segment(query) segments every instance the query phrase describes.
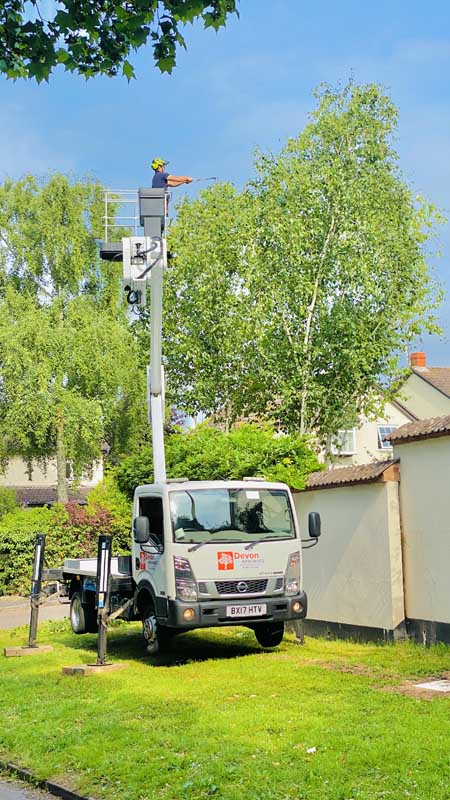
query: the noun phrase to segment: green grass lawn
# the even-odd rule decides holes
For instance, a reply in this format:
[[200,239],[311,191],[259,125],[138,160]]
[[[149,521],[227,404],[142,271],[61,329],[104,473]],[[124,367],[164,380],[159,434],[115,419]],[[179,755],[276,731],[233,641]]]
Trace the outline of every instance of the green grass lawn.
[[[113,661],[126,661],[129,668],[106,675],[78,678],[61,675],[61,666],[96,661],[95,636],[74,636],[65,622],[42,624],[38,641],[55,645],[53,654],[12,660],[0,656],[0,757],[31,770],[40,778],[51,778],[90,797],[105,800],[190,800],[213,797],[229,800],[362,800],[378,798],[448,800],[450,793],[450,698],[441,696],[428,700],[383,690],[421,677],[438,676],[450,669],[450,648],[439,646],[426,650],[410,643],[378,646],[307,639],[305,646],[298,646],[288,637],[279,649],[266,653],[256,645],[253,634],[245,629],[196,632],[176,638],[171,653],[160,659],[143,659],[138,624],[117,626],[109,633],[109,655]],[[25,628],[0,632],[0,647],[26,643]]]

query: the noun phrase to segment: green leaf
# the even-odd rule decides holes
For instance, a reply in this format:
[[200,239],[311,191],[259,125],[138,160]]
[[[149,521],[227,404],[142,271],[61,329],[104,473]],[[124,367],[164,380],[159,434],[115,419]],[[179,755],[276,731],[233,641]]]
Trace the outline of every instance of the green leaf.
[[123,73],[129,82],[132,78],[135,78],[135,74],[133,66],[127,61],[125,61],[123,65],[123,69],[122,70]]
[[[131,50],[143,46],[150,35],[155,46],[154,62],[161,72],[171,72],[175,65],[177,47],[186,47],[185,39],[178,29],[179,25],[202,17],[207,25],[217,26],[224,24],[229,15],[236,12],[235,0],[191,0],[163,0],[159,3],[137,1],[132,10],[120,0],[100,0],[93,4],[91,0],[63,0],[48,10],[48,20],[30,19],[27,13],[27,3],[12,3],[4,12],[5,24],[0,26],[0,51],[15,53],[15,64],[3,59],[0,71],[14,79],[18,77],[35,77],[38,81],[46,80],[57,64],[63,64],[66,70],[76,71],[85,76],[100,74],[116,75],[121,71],[130,81],[131,75],[128,58]],[[37,62],[46,65],[46,70],[30,68]],[[68,53],[67,58],[63,56],[63,51]]]

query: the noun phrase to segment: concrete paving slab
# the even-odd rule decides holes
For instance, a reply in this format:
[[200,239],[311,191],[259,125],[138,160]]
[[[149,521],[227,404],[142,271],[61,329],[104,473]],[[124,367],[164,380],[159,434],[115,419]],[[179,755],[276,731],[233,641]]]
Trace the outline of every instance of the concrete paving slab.
[[450,680],[443,679],[439,680],[435,680],[418,684],[416,684],[416,688],[420,689],[438,692],[443,693],[450,693]]
[[69,675],[83,677],[87,677],[94,674],[103,674],[125,668],[129,665],[125,664],[127,663],[118,662],[114,663],[110,663],[103,665],[90,664],[85,664],[63,667],[61,672],[65,675]]
[[23,646],[11,647],[4,648],[4,657],[19,657],[32,656],[46,653],[54,651],[52,645],[36,645],[31,647],[27,645]]

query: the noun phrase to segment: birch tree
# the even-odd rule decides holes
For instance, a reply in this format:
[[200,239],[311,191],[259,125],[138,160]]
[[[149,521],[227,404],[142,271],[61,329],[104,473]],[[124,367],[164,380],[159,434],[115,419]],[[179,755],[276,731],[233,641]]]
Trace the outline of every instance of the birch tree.
[[[308,125],[277,154],[257,153],[255,177],[240,195],[215,186],[193,202],[186,201],[171,234],[171,247],[177,254],[171,280],[176,295],[189,271],[203,290],[189,295],[189,338],[176,321],[183,313],[184,293],[178,293],[179,302],[169,315],[166,331],[169,379],[189,414],[207,399],[205,410],[210,412],[231,404],[234,414],[274,414],[286,430],[314,431],[324,438],[342,428],[353,424],[361,413],[371,414],[381,401],[397,392],[403,373],[401,362],[406,346],[424,331],[437,331],[434,311],[441,298],[428,266],[428,242],[440,217],[435,208],[416,197],[401,175],[392,141],[398,114],[389,97],[376,85],[360,86],[351,83],[339,91],[323,86],[316,95],[317,105]],[[202,357],[206,332],[200,328],[206,312],[218,321],[221,340],[214,351],[213,381]],[[180,369],[182,351],[188,354],[194,370]],[[233,366],[223,355],[228,345],[233,355]],[[195,227],[195,237],[189,240],[187,232]]]

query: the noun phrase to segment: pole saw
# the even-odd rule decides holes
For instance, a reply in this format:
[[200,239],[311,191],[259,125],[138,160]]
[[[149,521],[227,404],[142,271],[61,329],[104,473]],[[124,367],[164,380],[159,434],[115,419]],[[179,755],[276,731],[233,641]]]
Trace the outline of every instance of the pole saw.
[[214,181],[220,179],[217,177],[195,177],[197,178],[193,178],[191,182],[210,181]]

